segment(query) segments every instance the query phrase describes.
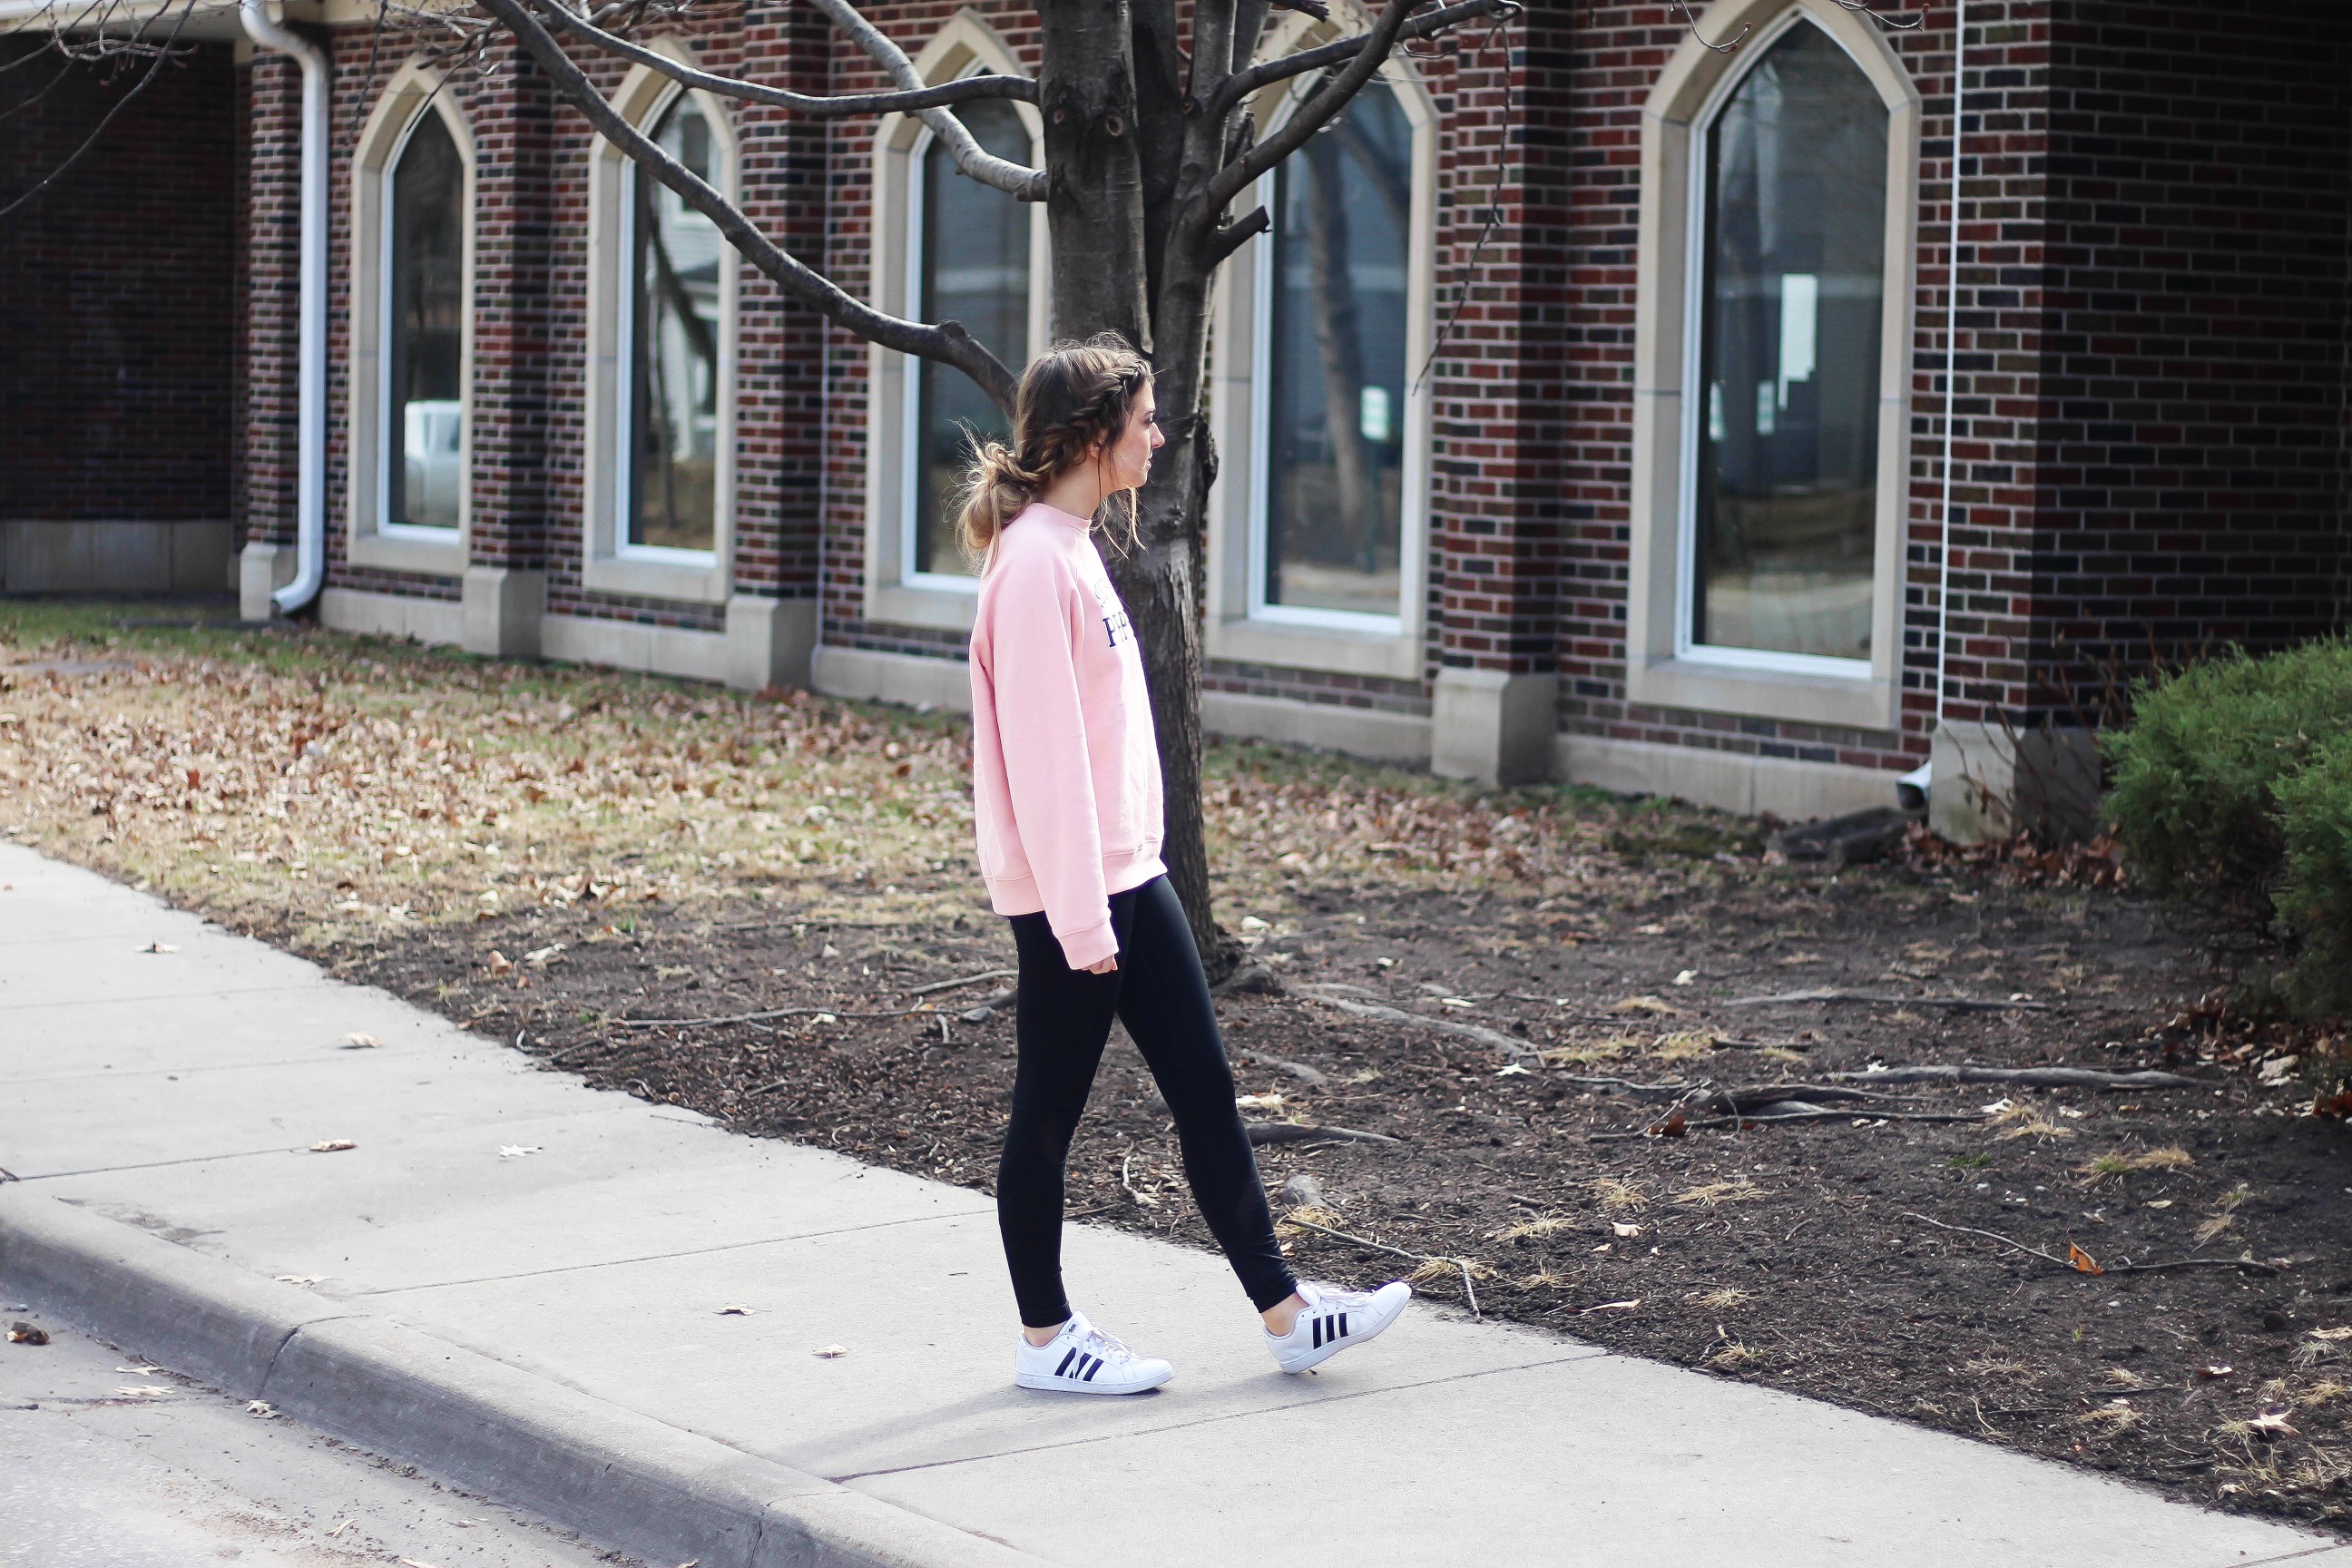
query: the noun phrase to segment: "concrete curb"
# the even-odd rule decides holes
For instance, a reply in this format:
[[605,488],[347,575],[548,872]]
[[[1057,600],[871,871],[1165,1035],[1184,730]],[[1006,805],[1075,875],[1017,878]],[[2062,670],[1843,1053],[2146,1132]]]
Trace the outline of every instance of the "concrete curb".
[[655,1562],[698,1561],[702,1568],[1045,1568],[1036,1557],[658,1421],[350,1306],[257,1277],[150,1233],[12,1184],[0,1189],[0,1279],[15,1296],[242,1399],[262,1398],[296,1418]]

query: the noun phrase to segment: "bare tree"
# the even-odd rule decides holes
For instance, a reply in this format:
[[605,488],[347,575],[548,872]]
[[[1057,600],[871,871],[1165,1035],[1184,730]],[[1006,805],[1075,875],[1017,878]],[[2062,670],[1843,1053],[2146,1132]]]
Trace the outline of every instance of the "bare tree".
[[[1140,500],[1140,549],[1113,555],[1108,567],[1142,638],[1167,788],[1167,863],[1205,957],[1218,966],[1225,953],[1211,915],[1202,805],[1201,635],[1195,599],[1204,505],[1218,463],[1202,417],[1211,287],[1222,262],[1271,223],[1263,207],[1230,216],[1255,184],[1332,123],[1397,49],[1486,18],[1499,23],[1518,12],[1517,0],[1385,0],[1362,30],[1259,60],[1271,7],[1330,17],[1318,0],[1195,0],[1184,17],[1176,0],[1049,0],[1040,7],[1043,64],[1036,80],[992,73],[927,86],[903,49],[844,0],[812,1],[897,84],[888,92],[818,97],[693,69],[637,41],[654,26],[691,16],[691,2],[666,7],[628,0],[584,10],[562,0],[470,0],[468,6],[403,12],[409,26],[438,32],[450,53],[484,52],[494,40],[511,37],[599,133],[714,224],[745,258],[795,300],[860,338],[962,371],[1009,416],[1017,374],[955,321],[908,321],[860,301],[787,252],[750,217],[614,110],[574,54],[604,53],[652,68],[686,86],[819,120],[907,111],[921,117],[966,177],[1046,207],[1052,255],[1052,331],[1060,338],[1118,331],[1152,359],[1168,444]],[[990,97],[1036,102],[1044,122],[1043,168],[1031,169],[985,152],[951,110]],[[1298,94],[1291,112],[1261,140],[1255,100],[1270,91]]]

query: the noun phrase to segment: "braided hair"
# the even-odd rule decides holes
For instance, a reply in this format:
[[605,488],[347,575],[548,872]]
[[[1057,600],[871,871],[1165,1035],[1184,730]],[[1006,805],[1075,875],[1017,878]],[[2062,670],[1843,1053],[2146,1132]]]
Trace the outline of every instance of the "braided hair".
[[[1057,342],[1026,368],[1018,384],[1013,444],[975,443],[974,458],[957,507],[959,540],[968,557],[984,572],[1002,529],[1068,471],[1102,457],[1125,431],[1151,374],[1149,363],[1117,332],[1105,332],[1085,342]],[[1131,489],[1126,493],[1128,546],[1138,542],[1137,501]]]

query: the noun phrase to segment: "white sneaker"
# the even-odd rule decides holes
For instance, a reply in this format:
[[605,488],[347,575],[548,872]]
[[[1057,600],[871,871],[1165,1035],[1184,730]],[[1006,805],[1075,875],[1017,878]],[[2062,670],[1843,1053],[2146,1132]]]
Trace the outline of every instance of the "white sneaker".
[[1351,1291],[1328,1284],[1301,1281],[1297,1289],[1307,1305],[1299,1312],[1290,1334],[1279,1336],[1266,1331],[1267,1344],[1284,1373],[1304,1373],[1341,1351],[1376,1337],[1398,1319],[1412,1296],[1410,1286],[1400,1279],[1371,1292]]
[[1022,1388],[1101,1394],[1135,1394],[1158,1387],[1173,1377],[1172,1364],[1162,1359],[1139,1356],[1119,1340],[1095,1328],[1082,1313],[1074,1310],[1055,1339],[1043,1347],[1031,1344],[1024,1334],[1020,1338],[1016,1353],[1016,1385]]

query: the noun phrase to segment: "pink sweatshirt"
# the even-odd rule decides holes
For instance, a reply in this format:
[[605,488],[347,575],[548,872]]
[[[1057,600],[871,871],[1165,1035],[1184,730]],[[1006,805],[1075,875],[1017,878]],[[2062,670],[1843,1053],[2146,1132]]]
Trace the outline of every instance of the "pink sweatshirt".
[[1084,969],[1118,952],[1107,899],[1164,873],[1161,777],[1141,658],[1132,628],[1089,534],[1088,521],[1037,502],[1003,527],[982,580],[969,651],[972,693],[974,805],[979,858],[995,911],[1008,916],[1044,910],[1072,969]]

